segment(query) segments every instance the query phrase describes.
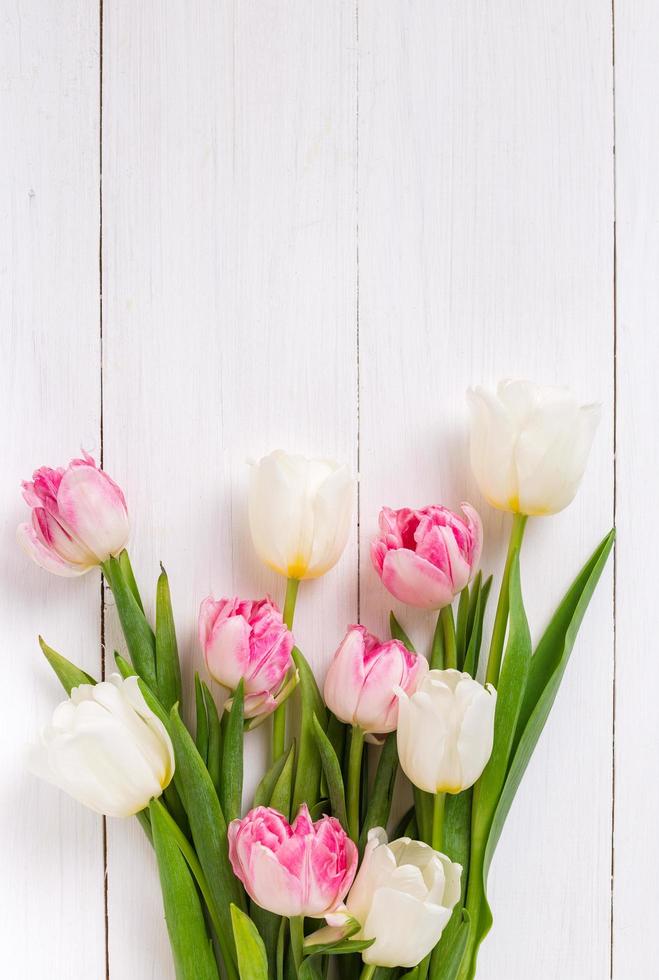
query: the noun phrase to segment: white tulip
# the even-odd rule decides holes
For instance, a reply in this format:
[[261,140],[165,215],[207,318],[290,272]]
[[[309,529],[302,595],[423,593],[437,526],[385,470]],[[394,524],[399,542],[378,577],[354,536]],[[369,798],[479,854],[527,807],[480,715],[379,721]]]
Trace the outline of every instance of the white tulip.
[[335,565],[344,550],[349,535],[354,495],[354,483],[346,466],[327,460],[311,459],[277,450],[252,467],[249,492],[249,517],[253,542],[259,557],[267,564],[288,578],[307,579],[319,577]]
[[471,411],[471,464],[479,488],[490,504],[499,509],[530,515],[549,515],[564,509],[574,498],[583,475],[600,416],[600,406],[596,404],[580,406],[574,395],[565,388],[542,386],[518,379],[499,382],[495,395],[480,387],[468,391],[467,396]]
[[353,920],[359,923],[361,929],[350,937],[355,940],[374,939],[374,943],[361,953],[366,964],[387,967],[414,967],[436,946],[460,896],[461,866],[422,842],[401,838],[388,845],[385,830],[375,827],[369,833],[363,860],[343,909],[326,917],[330,928],[319,931],[309,938],[312,944],[339,937],[343,928]]
[[83,684],[73,689],[69,699],[59,704],[54,712],[51,725],[44,730],[40,745],[33,747],[29,761],[30,767],[35,774],[56,785],[93,810],[104,815],[122,817],[133,815],[146,807],[151,799],[159,797],[172,778],[175,764],[172,743],[163,724],[146,704],[134,675],[124,680],[115,673],[109,680],[95,685]]
[[396,691],[399,698],[399,711],[397,742],[401,768],[416,787],[431,793],[458,793],[472,786],[480,776],[492,753],[496,692],[490,684],[483,686],[466,673],[451,669],[429,671],[422,679],[415,693],[409,696],[400,688]]

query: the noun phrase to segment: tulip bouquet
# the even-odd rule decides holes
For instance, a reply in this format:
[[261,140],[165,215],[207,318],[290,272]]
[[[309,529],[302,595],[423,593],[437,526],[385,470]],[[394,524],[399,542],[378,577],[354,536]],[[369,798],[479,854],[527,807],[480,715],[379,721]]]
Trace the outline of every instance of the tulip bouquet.
[[[19,527],[19,538],[34,560],[52,573],[75,576],[99,566],[114,596],[128,655],[115,653],[116,671],[97,681],[40,640],[43,651],[67,693],[30,757],[33,770],[108,818],[136,816],[154,849],[178,980],[318,980],[332,974],[352,980],[468,980],[476,975],[478,948],[493,922],[486,891],[489,866],[511,803],[553,704],[580,624],[614,542],[610,532],[575,578],[534,650],[525,614],[520,579],[520,553],[527,516],[555,514],[571,501],[582,476],[598,419],[597,406],[580,407],[568,391],[506,381],[493,393],[471,390],[471,462],[480,490],[491,505],[512,512],[511,537],[488,644],[484,642],[486,608],[493,581],[478,570],[483,535],[480,515],[467,503],[459,516],[443,506],[382,511],[371,552],[374,569],[386,589],[405,604],[438,612],[427,653],[417,651],[393,613],[390,638],[380,640],[363,625],[349,626],[320,688],[292,633],[299,584],[323,574],[338,562],[350,531],[354,484],[344,465],[273,452],[251,468],[249,516],[255,550],[287,581],[282,611],[272,599],[204,598],[199,611],[199,638],[209,676],[195,676],[195,706],[183,714],[181,673],[168,579],[163,569],[157,581],[154,624],[148,621],[126,548],[129,526],[123,492],[87,455],[63,469],[40,468],[23,488],[32,521]],[[243,806],[243,746],[261,724],[271,731],[271,761],[248,808]]]

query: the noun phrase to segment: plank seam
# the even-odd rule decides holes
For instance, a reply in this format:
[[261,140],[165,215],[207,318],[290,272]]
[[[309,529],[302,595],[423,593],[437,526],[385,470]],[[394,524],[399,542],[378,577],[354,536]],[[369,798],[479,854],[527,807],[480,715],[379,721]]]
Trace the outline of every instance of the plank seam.
[[[617,480],[618,364],[617,360],[618,348],[617,297],[617,177],[616,154],[616,41],[615,0],[611,0],[611,10],[612,106],[612,141],[613,229],[612,255],[613,269],[613,526],[616,527],[617,515]],[[612,593],[613,638],[612,713],[612,758],[611,793],[611,843],[610,868],[610,979],[614,978],[614,900],[616,791],[616,691],[617,669],[617,638],[616,615],[617,585],[617,540],[613,552],[613,578]]]
[[360,117],[360,75],[359,0],[355,0],[355,23],[356,67],[355,74],[356,96],[355,107],[356,111],[355,130],[355,218],[356,304],[356,372],[357,404],[356,408],[357,438],[356,456],[357,468],[357,622],[361,624],[361,372],[360,349],[360,235],[359,216],[360,163],[359,156]]

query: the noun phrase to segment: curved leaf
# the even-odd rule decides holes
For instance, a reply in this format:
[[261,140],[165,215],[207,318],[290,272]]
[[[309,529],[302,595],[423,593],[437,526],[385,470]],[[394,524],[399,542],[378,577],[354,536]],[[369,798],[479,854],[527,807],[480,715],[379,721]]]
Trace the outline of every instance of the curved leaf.
[[320,756],[323,770],[327,784],[332,813],[345,829],[348,825],[345,796],[345,792],[340,764],[333,747],[314,713],[313,720],[313,728],[317,746]]
[[240,980],[268,980],[268,962],[265,947],[257,928],[249,917],[235,905],[231,904],[231,915],[234,939],[236,947]]

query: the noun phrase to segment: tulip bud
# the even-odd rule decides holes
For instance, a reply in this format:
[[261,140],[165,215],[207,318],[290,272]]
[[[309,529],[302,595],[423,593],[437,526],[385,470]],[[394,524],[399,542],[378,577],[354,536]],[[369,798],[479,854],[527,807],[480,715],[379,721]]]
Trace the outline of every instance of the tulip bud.
[[372,562],[385,587],[397,598],[407,604],[426,609],[439,609],[450,604],[454,598],[468,583],[477,569],[482,548],[482,525],[479,515],[473,507],[464,502],[462,509],[465,515],[464,520],[443,506],[430,506],[419,510],[382,508],[379,519],[380,534],[373,540],[371,547]]
[[283,622],[282,613],[268,597],[259,601],[241,600],[237,598],[216,600],[209,596],[201,604],[199,616],[199,635],[209,673],[220,684],[232,692],[243,678],[245,697],[244,708],[245,717],[252,718],[272,712],[277,706],[288,671],[292,664],[291,651],[295,642],[292,635]]
[[233,820],[228,827],[229,854],[233,870],[254,902],[261,907],[276,914],[288,917],[306,916],[323,917],[340,905],[354,879],[358,857],[357,848],[335,818],[326,816],[312,823],[306,803],[302,805],[292,826],[277,810],[261,806],[252,810],[242,819]]
[[22,485],[24,499],[32,509],[32,523],[20,525],[17,532],[18,540],[35,562],[47,570],[63,576],[81,575],[113,556],[117,556],[125,547],[129,531],[127,508],[122,491],[103,470],[97,467],[93,459],[85,452],[84,459],[73,459],[66,468],[53,469],[42,467],[34,473],[32,482],[24,481]]
[[412,696],[399,689],[399,715],[397,742],[401,768],[415,786],[430,793],[458,793],[472,786],[480,776],[492,753],[496,692],[490,684],[483,686],[466,673],[449,670],[429,670]]
[[471,465],[480,490],[489,503],[499,509],[529,515],[550,515],[563,509],[573,500],[583,475],[600,416],[600,406],[596,404],[580,406],[572,393],[564,388],[541,386],[529,382],[517,380],[500,382],[495,395],[480,387],[468,391],[467,396],[471,411]]
[[339,939],[347,923],[358,922],[361,929],[350,937],[354,940],[376,940],[362,952],[362,960],[369,965],[412,968],[422,961],[436,945],[461,895],[460,882],[462,867],[426,844],[405,837],[387,844],[387,835],[381,827],[370,830],[361,866],[343,908],[327,916],[329,928],[318,931],[307,940],[312,951],[314,944]]
[[398,698],[394,692],[398,687],[411,695],[428,669],[427,659],[409,651],[398,639],[382,643],[362,626],[351,626],[335,654],[327,674],[324,689],[324,698],[328,707],[342,722],[361,728],[364,732],[384,734],[395,730],[398,719]]
[[300,580],[319,577],[333,567],[339,559],[347,543],[353,506],[354,483],[346,466],[327,460],[311,459],[277,450],[252,467],[249,492],[249,518],[254,546],[261,560],[288,578]]
[[44,730],[40,745],[33,747],[30,757],[30,767],[35,774],[56,785],[93,810],[107,816],[126,817],[145,809],[151,799],[159,797],[172,779],[175,765],[173,747],[165,727],[146,704],[135,675],[124,679],[115,673],[109,680],[95,685],[84,684],[72,689],[70,698],[56,707],[50,726]]

